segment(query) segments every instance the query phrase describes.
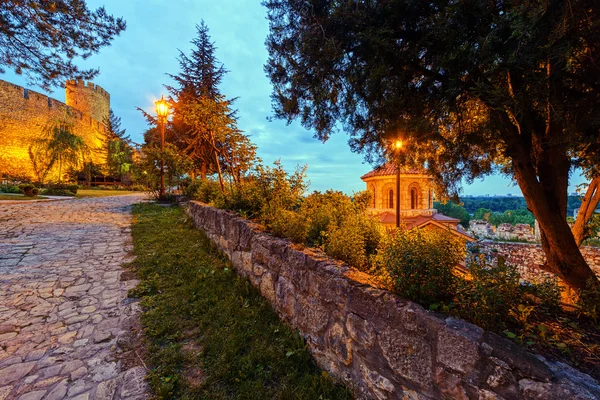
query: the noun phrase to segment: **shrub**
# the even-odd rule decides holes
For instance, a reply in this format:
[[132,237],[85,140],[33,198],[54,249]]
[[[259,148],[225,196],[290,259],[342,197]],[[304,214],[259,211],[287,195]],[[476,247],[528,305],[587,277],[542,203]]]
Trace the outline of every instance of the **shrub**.
[[72,196],[76,195],[79,187],[75,184],[51,184],[53,185],[48,185],[44,191],[44,195],[59,196]]
[[451,301],[456,278],[453,273],[453,269],[464,257],[464,246],[462,242],[446,231],[414,229],[410,230],[399,229],[393,233],[384,237],[377,259],[380,266],[386,269],[392,284],[392,290],[405,298],[413,300],[427,306],[437,303],[442,303]]
[[597,323],[600,316],[600,287],[597,282],[596,282],[591,279],[586,283],[586,288],[579,292],[578,305],[582,314],[590,318]]
[[21,190],[18,185],[4,184],[0,184],[0,192],[5,193],[11,193],[15,194],[22,193]]
[[459,316],[472,322],[485,329],[499,331],[506,329],[506,322],[510,319],[511,311],[526,303],[525,290],[520,283],[520,276],[516,267],[506,263],[502,258],[498,258],[498,263],[495,267],[487,264],[482,256],[477,256],[470,259],[468,264],[470,273],[470,279],[461,279],[457,281],[455,298],[457,307],[455,311]]
[[196,191],[196,195],[192,197],[198,200],[208,204],[213,203],[222,195],[219,183],[213,180],[206,180],[201,182],[201,183]]
[[301,215],[296,212],[280,209],[272,211],[274,214],[271,219],[270,229],[273,234],[277,236],[288,238],[297,244],[306,244],[307,230],[306,220]]
[[33,184],[27,183],[23,183],[25,184],[20,184],[19,187],[20,190],[25,196],[30,197],[34,197],[38,195],[39,193],[39,189],[34,186]]
[[335,258],[342,260],[359,269],[365,270],[368,266],[368,260],[364,235],[361,227],[362,227],[358,216],[350,214],[339,224],[330,223],[327,229],[324,239],[324,249],[327,254]]
[[540,282],[525,286],[526,291],[535,297],[538,309],[543,312],[550,314],[559,310],[560,306],[562,290],[558,283],[558,279],[555,277],[551,278],[548,278]]

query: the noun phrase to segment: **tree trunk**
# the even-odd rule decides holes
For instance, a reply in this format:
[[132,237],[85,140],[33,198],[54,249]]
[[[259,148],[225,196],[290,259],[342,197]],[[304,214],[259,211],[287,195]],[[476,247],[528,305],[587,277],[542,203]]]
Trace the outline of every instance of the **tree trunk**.
[[59,168],[58,181],[59,185],[61,183],[61,179],[62,163],[62,157],[59,157]]
[[585,228],[588,222],[594,213],[597,206],[600,201],[600,177],[595,177],[590,183],[584,197],[575,222],[572,228],[573,235],[578,246],[585,240]]
[[[528,206],[538,221],[542,235],[542,245],[547,258],[547,262],[544,267],[548,271],[557,275],[567,284],[574,289],[584,289],[589,278],[595,278],[594,274],[583,257],[566,220],[566,203],[564,212],[562,208],[562,196],[560,192],[568,175],[568,169],[554,168],[550,167],[538,169],[539,181],[533,167],[526,158],[514,157],[513,162],[515,176],[524,196]],[[551,185],[544,185],[541,177],[547,175],[554,175],[560,182],[555,181],[554,188],[551,192]],[[566,186],[564,197],[566,198]],[[566,174],[566,178],[561,175]]]

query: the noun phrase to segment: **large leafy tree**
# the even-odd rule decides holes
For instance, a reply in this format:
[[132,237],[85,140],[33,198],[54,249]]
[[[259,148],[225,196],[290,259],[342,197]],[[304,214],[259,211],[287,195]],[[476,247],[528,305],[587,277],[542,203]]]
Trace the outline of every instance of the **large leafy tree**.
[[50,150],[48,145],[50,138],[44,136],[33,139],[28,148],[28,153],[35,176],[38,182],[43,185],[45,180],[53,166],[56,160],[56,155]]
[[[471,180],[499,170],[513,177],[521,188],[528,206],[539,222],[547,260],[546,269],[559,275],[571,286],[578,289],[597,281],[581,254],[578,243],[566,221],[567,191],[570,175],[577,166],[581,168],[596,188],[599,181],[600,153],[600,17],[593,1],[581,0],[439,1],[403,0],[341,2],[324,0],[266,0],[271,32],[266,42],[270,55],[266,69],[274,86],[273,103],[276,116],[290,120],[298,118],[323,141],[340,126],[349,131],[352,149],[366,153],[370,159],[382,154],[388,139],[400,135],[407,141],[407,150],[399,157],[406,163],[427,163],[428,168],[448,194],[457,194],[462,179]],[[594,209],[598,191],[592,188],[589,205],[582,214]]]
[[77,167],[83,161],[88,149],[82,137],[74,133],[71,125],[63,121],[61,121],[51,126],[51,133],[47,145],[48,151],[51,156],[58,164],[58,182],[61,183],[64,167],[71,166]]
[[108,14],[103,7],[93,10],[88,9],[85,0],[3,0],[0,5],[0,73],[4,72],[3,66],[13,70],[18,74],[26,74],[31,83],[39,84],[44,89],[64,84],[65,79],[75,78],[92,79],[100,72],[96,69],[82,70],[72,62],[78,57],[85,59],[98,52],[101,48],[109,45],[112,39],[126,28],[126,22],[121,18],[116,18]]

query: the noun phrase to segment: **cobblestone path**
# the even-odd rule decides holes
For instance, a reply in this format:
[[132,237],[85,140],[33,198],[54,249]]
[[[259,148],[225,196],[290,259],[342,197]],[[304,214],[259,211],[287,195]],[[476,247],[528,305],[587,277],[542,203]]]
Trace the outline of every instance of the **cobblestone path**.
[[135,362],[124,355],[135,352],[128,348],[133,327],[137,326],[139,306],[126,300],[127,291],[137,283],[132,280],[123,280],[121,264],[126,261],[132,246],[130,232],[131,215],[130,205],[143,199],[141,194],[28,204],[0,204],[0,400],[75,399],[146,399],[145,370],[140,359]]

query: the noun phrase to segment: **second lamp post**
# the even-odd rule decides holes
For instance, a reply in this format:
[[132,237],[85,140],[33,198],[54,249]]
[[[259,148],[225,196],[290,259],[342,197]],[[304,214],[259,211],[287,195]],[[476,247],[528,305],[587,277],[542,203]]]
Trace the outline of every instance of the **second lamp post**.
[[400,203],[401,199],[400,192],[400,168],[399,153],[402,149],[403,143],[401,140],[396,140],[394,144],[394,150],[396,154],[397,159],[396,166],[397,171],[396,172],[396,228],[400,227],[401,218],[400,214],[401,210]]
[[161,154],[160,177],[161,181],[160,186],[159,200],[165,200],[166,194],[165,190],[164,171],[164,158],[165,136],[165,127],[167,120],[169,112],[169,104],[162,95],[160,100],[155,102],[158,119],[158,125],[160,133],[161,141]]

